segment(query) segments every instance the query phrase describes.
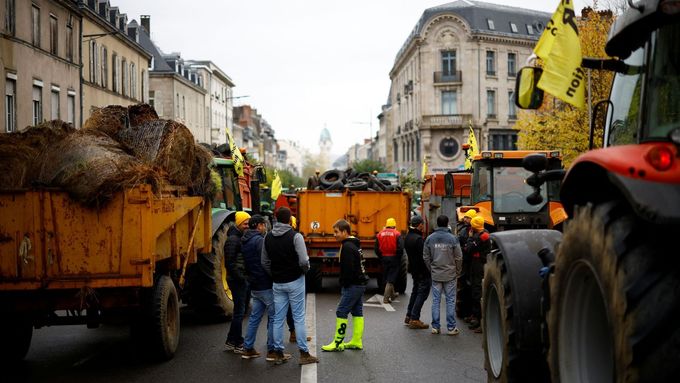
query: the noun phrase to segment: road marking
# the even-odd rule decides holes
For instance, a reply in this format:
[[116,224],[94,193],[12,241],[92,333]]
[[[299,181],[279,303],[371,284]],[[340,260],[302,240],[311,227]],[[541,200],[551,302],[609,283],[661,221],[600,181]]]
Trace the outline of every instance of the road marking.
[[[310,353],[316,354],[316,341],[317,337],[316,330],[316,317],[315,296],[314,292],[306,295],[306,317],[305,319],[307,335],[311,337],[311,340],[307,342]],[[301,365],[301,383],[317,383],[317,363],[311,363],[313,364]]]
[[[377,294],[375,294],[375,295],[364,302],[364,306],[382,308],[389,312],[393,312],[396,311],[393,306],[389,303],[383,303],[383,295]],[[400,301],[394,300],[392,301],[396,303]]]

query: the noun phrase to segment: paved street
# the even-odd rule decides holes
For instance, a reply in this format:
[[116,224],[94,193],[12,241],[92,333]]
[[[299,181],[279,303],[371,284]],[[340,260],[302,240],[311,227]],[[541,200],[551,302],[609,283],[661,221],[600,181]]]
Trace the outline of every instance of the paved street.
[[[228,324],[208,324],[198,323],[192,312],[187,310],[182,312],[182,329],[180,346],[174,359],[164,363],[151,362],[138,352],[129,340],[127,327],[106,326],[91,331],[84,326],[66,326],[45,328],[35,331],[31,349],[24,362],[10,369],[11,382],[62,382],[85,381],[108,382],[240,382],[301,382],[301,369],[297,362],[296,347],[287,344],[288,351],[293,353],[294,359],[281,366],[274,366],[262,357],[254,360],[242,360],[239,356],[222,351]],[[308,297],[309,306],[316,305],[316,311],[308,313],[308,318],[316,317],[316,338],[312,341],[321,360],[317,366],[304,367],[305,381],[390,382],[432,381],[483,382],[485,378],[480,334],[474,334],[462,325],[460,336],[432,335],[429,330],[410,330],[402,324],[408,296],[398,298],[391,306],[371,303],[365,306],[366,326],[363,351],[347,351],[340,353],[322,353],[319,346],[331,340],[335,322],[334,318],[339,289],[335,278],[325,278],[323,291]],[[266,334],[262,325],[256,346],[259,351],[264,351]],[[373,279],[363,300],[373,300],[377,292]],[[430,299],[424,305],[422,320],[430,321]]]

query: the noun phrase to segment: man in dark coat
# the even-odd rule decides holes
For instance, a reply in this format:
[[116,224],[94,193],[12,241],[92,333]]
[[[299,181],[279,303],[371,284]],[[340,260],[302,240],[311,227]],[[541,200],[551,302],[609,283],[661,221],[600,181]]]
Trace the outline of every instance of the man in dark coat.
[[242,252],[241,241],[243,234],[248,228],[248,224],[250,217],[248,213],[240,211],[235,213],[235,223],[227,232],[228,238],[225,244],[225,266],[227,270],[227,282],[232,293],[234,305],[232,320],[226,342],[226,350],[239,354],[243,354],[244,350],[244,339],[242,335],[242,323],[245,312],[248,287],[245,269],[245,263]]
[[431,282],[430,273],[425,264],[423,258],[423,243],[424,245],[423,233],[424,225],[422,217],[416,215],[411,220],[409,230],[404,241],[404,245],[408,258],[408,271],[412,274],[413,286],[406,314],[405,323],[412,329],[427,329],[430,325],[423,323],[420,319],[420,315],[422,307],[429,295]]

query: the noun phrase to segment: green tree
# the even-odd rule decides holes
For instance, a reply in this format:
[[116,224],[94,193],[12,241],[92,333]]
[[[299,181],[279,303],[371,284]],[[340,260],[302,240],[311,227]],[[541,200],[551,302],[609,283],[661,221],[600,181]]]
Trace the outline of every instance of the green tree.
[[386,167],[382,162],[369,159],[363,159],[365,160],[356,161],[351,164],[351,168],[360,173],[363,172],[372,172],[376,170],[379,172],[386,172]]
[[[301,177],[299,177],[289,170],[285,169],[281,170],[278,170],[278,174],[281,180],[282,187],[285,192],[291,185],[293,185],[297,188],[302,187],[306,185],[306,181]],[[271,187],[274,177],[276,169],[268,167],[266,168],[267,182],[267,187]]]
[[[578,109],[551,96],[546,93],[543,105],[536,111],[520,111],[515,128],[519,130],[518,147],[525,150],[560,150],[563,155],[565,166],[569,166],[576,157],[588,150],[590,125],[589,121],[588,108]],[[592,9],[586,8],[579,19],[578,24],[581,47],[583,57],[596,57],[603,58],[607,57],[604,50],[609,28],[614,18],[611,12],[605,11],[599,12]],[[591,99],[593,105],[601,100],[607,99],[613,77],[612,72],[592,70],[591,75]],[[595,144],[599,145],[602,141],[603,129],[596,129]]]

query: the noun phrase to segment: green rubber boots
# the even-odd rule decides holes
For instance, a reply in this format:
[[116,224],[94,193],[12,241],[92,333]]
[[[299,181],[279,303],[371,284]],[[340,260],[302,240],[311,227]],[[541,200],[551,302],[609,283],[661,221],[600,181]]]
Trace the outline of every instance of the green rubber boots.
[[364,317],[353,317],[353,330],[351,342],[343,343],[343,349],[361,350],[363,349],[362,338],[364,330]]
[[321,347],[323,351],[344,351],[344,346],[343,341],[346,335],[348,319],[344,318],[336,318],[336,329],[335,336],[332,342],[327,345]]

